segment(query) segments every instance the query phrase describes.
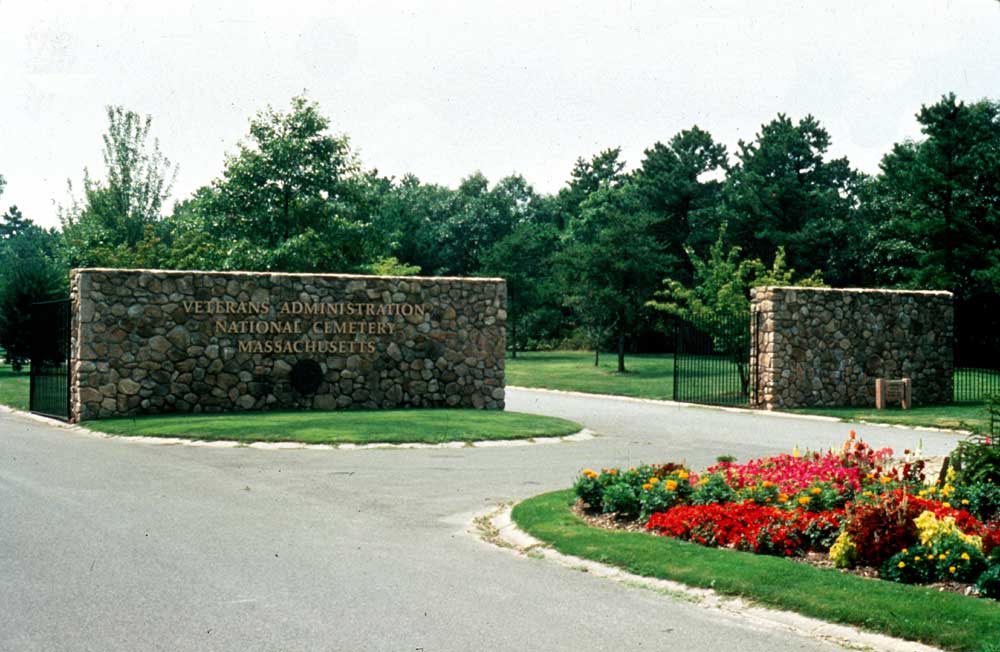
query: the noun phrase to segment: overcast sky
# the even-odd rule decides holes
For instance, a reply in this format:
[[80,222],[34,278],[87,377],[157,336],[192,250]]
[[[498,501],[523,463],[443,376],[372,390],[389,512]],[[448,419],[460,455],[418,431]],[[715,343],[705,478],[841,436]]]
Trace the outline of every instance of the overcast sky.
[[1000,99],[1000,3],[996,0],[800,1],[467,2],[185,2],[61,2],[0,0],[0,173],[9,181],[1,205],[17,204],[27,216],[46,226],[57,225],[55,204],[67,203],[66,178],[79,185],[85,165],[99,174],[106,105],[115,103],[151,116],[163,152],[180,166],[171,203],[221,174],[225,156],[247,132],[250,117],[269,104],[284,109],[292,96],[305,90],[331,120],[334,131],[349,135],[364,164],[396,178],[411,171],[422,179],[452,186],[477,169],[493,180],[518,171],[541,192],[554,192],[565,182],[576,158],[620,145],[631,168],[639,164],[644,149],[696,123],[734,151],[739,139],[752,139],[762,124],[782,111],[797,119],[811,112],[832,133],[834,155],[846,155],[857,168],[873,173],[892,142],[920,136],[914,112],[952,90],[965,100]]

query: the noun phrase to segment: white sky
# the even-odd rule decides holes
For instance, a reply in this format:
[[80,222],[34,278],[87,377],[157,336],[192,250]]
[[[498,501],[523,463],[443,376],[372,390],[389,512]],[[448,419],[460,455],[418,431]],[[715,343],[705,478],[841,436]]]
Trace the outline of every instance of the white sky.
[[0,173],[9,181],[0,205],[18,204],[27,216],[46,226],[56,225],[55,203],[67,203],[66,178],[79,186],[84,166],[99,174],[106,104],[119,104],[153,116],[153,131],[167,157],[181,164],[171,203],[221,174],[224,157],[247,132],[249,119],[268,104],[284,109],[292,96],[306,89],[331,119],[334,131],[348,134],[366,166],[397,177],[411,171],[422,179],[452,185],[478,168],[493,181],[516,170],[543,192],[554,192],[566,181],[575,158],[620,145],[631,168],[639,164],[643,149],[696,123],[734,151],[738,139],[749,139],[780,110],[797,119],[812,112],[833,135],[833,155],[847,155],[855,166],[872,173],[893,142],[920,136],[913,113],[952,90],[965,100],[1000,99],[1000,0],[799,1],[467,2],[184,2],[61,2],[0,0]]

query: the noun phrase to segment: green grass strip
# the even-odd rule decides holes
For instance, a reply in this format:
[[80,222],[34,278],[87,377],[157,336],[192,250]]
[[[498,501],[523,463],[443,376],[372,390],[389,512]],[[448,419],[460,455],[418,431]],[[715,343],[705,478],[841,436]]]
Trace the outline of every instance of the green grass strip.
[[612,354],[601,354],[600,366],[594,367],[594,353],[567,351],[546,352],[519,352],[516,359],[508,356],[505,367],[506,382],[510,385],[654,399],[669,400],[673,395],[673,355],[652,355],[630,356],[626,358],[626,374],[617,374],[617,356]]
[[677,581],[688,585],[713,589],[722,594],[744,597],[755,602],[828,621],[858,626],[866,630],[959,651],[982,652],[1000,647],[1000,602],[865,578],[773,557],[706,547],[665,537],[590,527],[570,510],[575,498],[571,489],[543,494],[516,505],[511,516],[520,528],[562,553],[609,564],[638,575]]
[[952,429],[963,429],[983,432],[989,429],[987,414],[983,403],[960,403],[947,405],[919,406],[906,410],[896,407],[879,410],[872,408],[807,408],[787,410],[792,413],[831,416],[850,422],[864,422],[912,426],[921,426]]
[[510,412],[456,409],[406,409],[399,410],[266,412],[213,414],[182,414],[118,418],[84,422],[84,426],[91,430],[126,436],[176,437],[203,440],[233,440],[243,442],[298,442],[314,444],[422,443],[533,438],[573,434],[582,428],[579,424],[564,419]]
[[29,410],[30,377],[27,368],[19,373],[14,373],[9,365],[0,365],[0,404],[22,410]]

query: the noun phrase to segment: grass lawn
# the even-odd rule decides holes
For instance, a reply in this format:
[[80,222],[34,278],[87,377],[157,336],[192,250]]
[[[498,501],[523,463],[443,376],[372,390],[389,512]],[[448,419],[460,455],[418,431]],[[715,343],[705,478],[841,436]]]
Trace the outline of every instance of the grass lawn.
[[569,510],[575,498],[571,489],[541,495],[518,504],[511,515],[518,526],[560,552],[613,565],[639,575],[672,580],[699,587],[714,588],[718,593],[745,597],[756,602],[828,621],[855,625],[871,631],[965,652],[992,652],[1000,648],[1000,602],[854,576],[831,569],[821,569],[775,557],[705,547],[686,542],[634,532],[610,531],[589,527]]
[[989,421],[983,403],[962,403],[958,404],[931,406],[920,406],[905,410],[897,407],[878,410],[871,408],[809,408],[786,410],[793,413],[832,416],[847,421],[864,421],[868,422],[970,430],[984,432],[989,430]]
[[660,399],[673,399],[673,354],[626,356],[626,374],[617,374],[617,356],[613,354],[601,354],[599,367],[594,367],[594,352],[553,351],[549,352],[519,352],[517,359],[507,357],[505,370],[506,382],[510,385],[604,394],[612,394],[639,398]]
[[14,373],[9,365],[0,365],[0,404],[22,410],[29,410],[29,389],[30,381],[27,368],[19,373]]
[[442,442],[532,438],[573,434],[582,428],[579,424],[563,419],[518,413],[478,410],[440,409],[409,409],[403,410],[266,412],[214,414],[181,414],[87,421],[83,425],[89,429],[116,435],[174,437],[204,440],[221,440],[278,442],[291,441],[313,444],[367,443]]

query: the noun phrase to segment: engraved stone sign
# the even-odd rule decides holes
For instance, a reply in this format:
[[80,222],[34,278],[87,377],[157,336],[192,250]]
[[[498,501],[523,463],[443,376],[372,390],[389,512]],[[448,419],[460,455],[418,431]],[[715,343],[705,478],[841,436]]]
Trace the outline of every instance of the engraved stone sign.
[[309,408],[460,407],[502,409],[504,405],[504,366],[506,291],[503,279],[329,275],[143,270],[81,269],[72,272],[71,293],[74,309],[71,342],[71,408],[73,420],[153,413]]

